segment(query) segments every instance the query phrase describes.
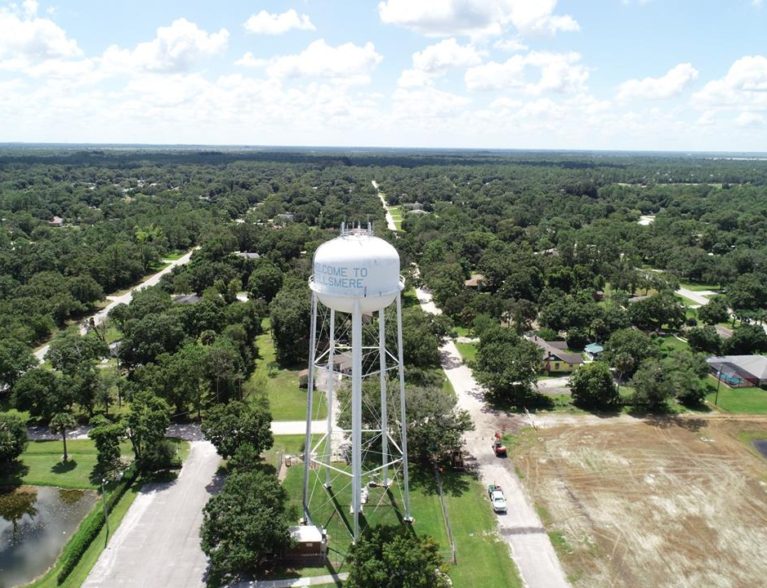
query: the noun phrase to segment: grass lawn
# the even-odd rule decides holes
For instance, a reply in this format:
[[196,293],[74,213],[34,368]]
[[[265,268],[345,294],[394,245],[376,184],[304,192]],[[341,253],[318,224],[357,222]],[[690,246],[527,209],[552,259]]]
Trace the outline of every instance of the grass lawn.
[[[715,391],[708,394],[706,398],[707,402],[721,411],[729,413],[748,414],[767,414],[767,391],[757,387],[735,388],[731,388],[722,383],[719,387],[718,402],[715,406],[716,394]],[[716,389],[717,381],[715,377],[709,375],[709,380]]]
[[[306,416],[307,397],[306,390],[299,387],[298,374],[303,368],[295,369],[282,369],[276,364],[274,343],[272,339],[268,320],[264,320],[264,333],[256,338],[256,343],[259,354],[250,382],[255,390],[264,390],[268,398],[273,420],[278,421],[287,421],[304,420]],[[324,393],[314,393],[315,404],[314,419],[321,419],[326,417],[326,409],[324,401]]]
[[461,326],[454,326],[453,329],[456,337],[472,337],[472,330],[469,328]]
[[[96,464],[97,452],[93,440],[86,440],[68,440],[67,444],[69,460],[66,464],[61,461],[63,454],[63,445],[61,440],[51,441],[31,441],[21,457],[21,469],[13,474],[0,476],[0,485],[14,485],[21,483],[28,485],[51,486],[66,488],[95,489],[99,484],[91,482],[90,477]],[[128,441],[121,443],[121,455],[132,460],[133,454]]]
[[477,345],[473,343],[462,343],[456,342],[455,344],[465,363],[473,362],[475,360],[477,352]]
[[674,351],[690,350],[688,343],[679,339],[672,335],[659,338],[660,349],[662,353],[667,354]]
[[[501,588],[522,586],[506,545],[495,532],[495,516],[485,495],[484,487],[471,475],[457,472],[447,472],[442,476],[445,502],[456,546],[457,565],[450,565],[449,574],[456,586],[476,585],[489,588]],[[411,510],[415,520],[413,528],[418,535],[431,535],[440,546],[443,557],[449,562],[450,556],[449,541],[433,474],[411,466]],[[314,488],[311,503],[315,521],[328,529],[330,540],[330,556],[338,572],[344,572],[343,558],[348,549],[351,538],[345,524],[352,524],[352,518],[348,513],[351,491],[348,485],[337,484],[334,491],[343,516],[339,513],[320,484],[309,484]],[[366,524],[399,524],[399,517],[404,514],[399,486],[395,483],[388,492],[380,488],[371,488],[363,519]],[[291,498],[291,504],[301,510],[302,471],[297,467],[289,472],[284,484]],[[314,567],[306,574],[301,570],[301,575],[316,575]]]
[[695,306],[696,307],[701,305],[697,302],[691,299],[679,294],[675,294],[676,298],[678,299],[687,307]]
[[397,232],[402,230],[402,206],[390,206],[389,211],[391,215],[395,225]]

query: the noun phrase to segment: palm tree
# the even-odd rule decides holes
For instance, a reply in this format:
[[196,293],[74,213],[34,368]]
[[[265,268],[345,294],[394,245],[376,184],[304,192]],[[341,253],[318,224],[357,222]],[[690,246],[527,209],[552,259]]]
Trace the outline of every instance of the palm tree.
[[72,414],[65,412],[54,414],[49,424],[50,430],[54,433],[61,433],[62,435],[64,454],[63,461],[68,462],[68,457],[66,439],[67,431],[73,429],[77,424],[75,419]]

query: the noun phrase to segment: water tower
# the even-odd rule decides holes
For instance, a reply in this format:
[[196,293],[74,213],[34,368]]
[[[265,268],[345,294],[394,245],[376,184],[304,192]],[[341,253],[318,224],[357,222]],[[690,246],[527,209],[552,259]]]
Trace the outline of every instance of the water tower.
[[[356,542],[360,532],[360,517],[370,484],[388,488],[401,471],[404,520],[411,522],[408,480],[406,417],[402,339],[402,313],[401,292],[404,286],[398,253],[391,244],[373,235],[371,227],[350,229],[342,225],[340,236],[319,246],[314,256],[313,273],[309,280],[311,299],[310,353],[307,383],[307,411],[303,490],[304,523],[313,524],[310,505],[309,480],[312,472],[325,474],[324,487],[329,493],[335,476],[351,479],[351,513],[353,517],[352,535]],[[345,378],[351,378],[351,426],[342,427],[337,423],[338,401],[336,386]],[[368,418],[363,425],[363,379],[376,377],[380,393],[375,411],[367,410]],[[318,381],[322,379],[328,415],[321,432],[313,431],[314,396],[319,390]],[[389,373],[396,371],[399,390],[399,418],[390,423],[388,405]],[[386,347],[386,309],[396,301],[396,354]],[[332,463],[340,455],[344,456],[352,470]],[[391,436],[399,420],[399,440]],[[320,433],[320,440],[313,443],[313,433]],[[372,332],[376,313],[378,330]],[[376,412],[374,422],[370,423],[370,415]],[[373,445],[376,451],[366,453]],[[363,322],[366,330],[363,338]]]

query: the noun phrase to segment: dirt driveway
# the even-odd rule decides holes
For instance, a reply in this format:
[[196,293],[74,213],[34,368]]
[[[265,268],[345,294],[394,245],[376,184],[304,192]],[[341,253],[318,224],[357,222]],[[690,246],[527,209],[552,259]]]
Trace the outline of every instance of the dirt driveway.
[[667,419],[637,423],[632,426],[568,425],[523,432],[512,451],[526,487],[542,511],[547,530],[557,534],[560,559],[573,586],[680,587],[718,586],[730,588],[764,586],[767,570],[767,463],[741,438],[746,434],[767,436],[767,424],[758,421],[702,419]]

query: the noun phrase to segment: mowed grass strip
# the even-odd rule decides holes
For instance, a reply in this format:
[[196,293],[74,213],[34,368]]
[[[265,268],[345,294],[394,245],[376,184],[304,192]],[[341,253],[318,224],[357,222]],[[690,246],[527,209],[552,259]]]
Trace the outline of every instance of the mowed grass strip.
[[[276,362],[276,354],[271,334],[269,320],[265,319],[263,323],[264,332],[256,338],[256,344],[260,356],[256,361],[256,367],[250,380],[252,388],[267,395],[273,421],[288,421],[305,420],[307,407],[307,396],[306,389],[299,388],[299,379],[298,375],[302,368],[296,369],[281,369]],[[313,419],[319,419],[325,418],[327,413],[324,398],[324,393],[315,393],[314,400],[315,407]]]
[[455,344],[464,362],[467,363],[474,362],[477,352],[477,344],[473,343],[466,343],[456,342]]

